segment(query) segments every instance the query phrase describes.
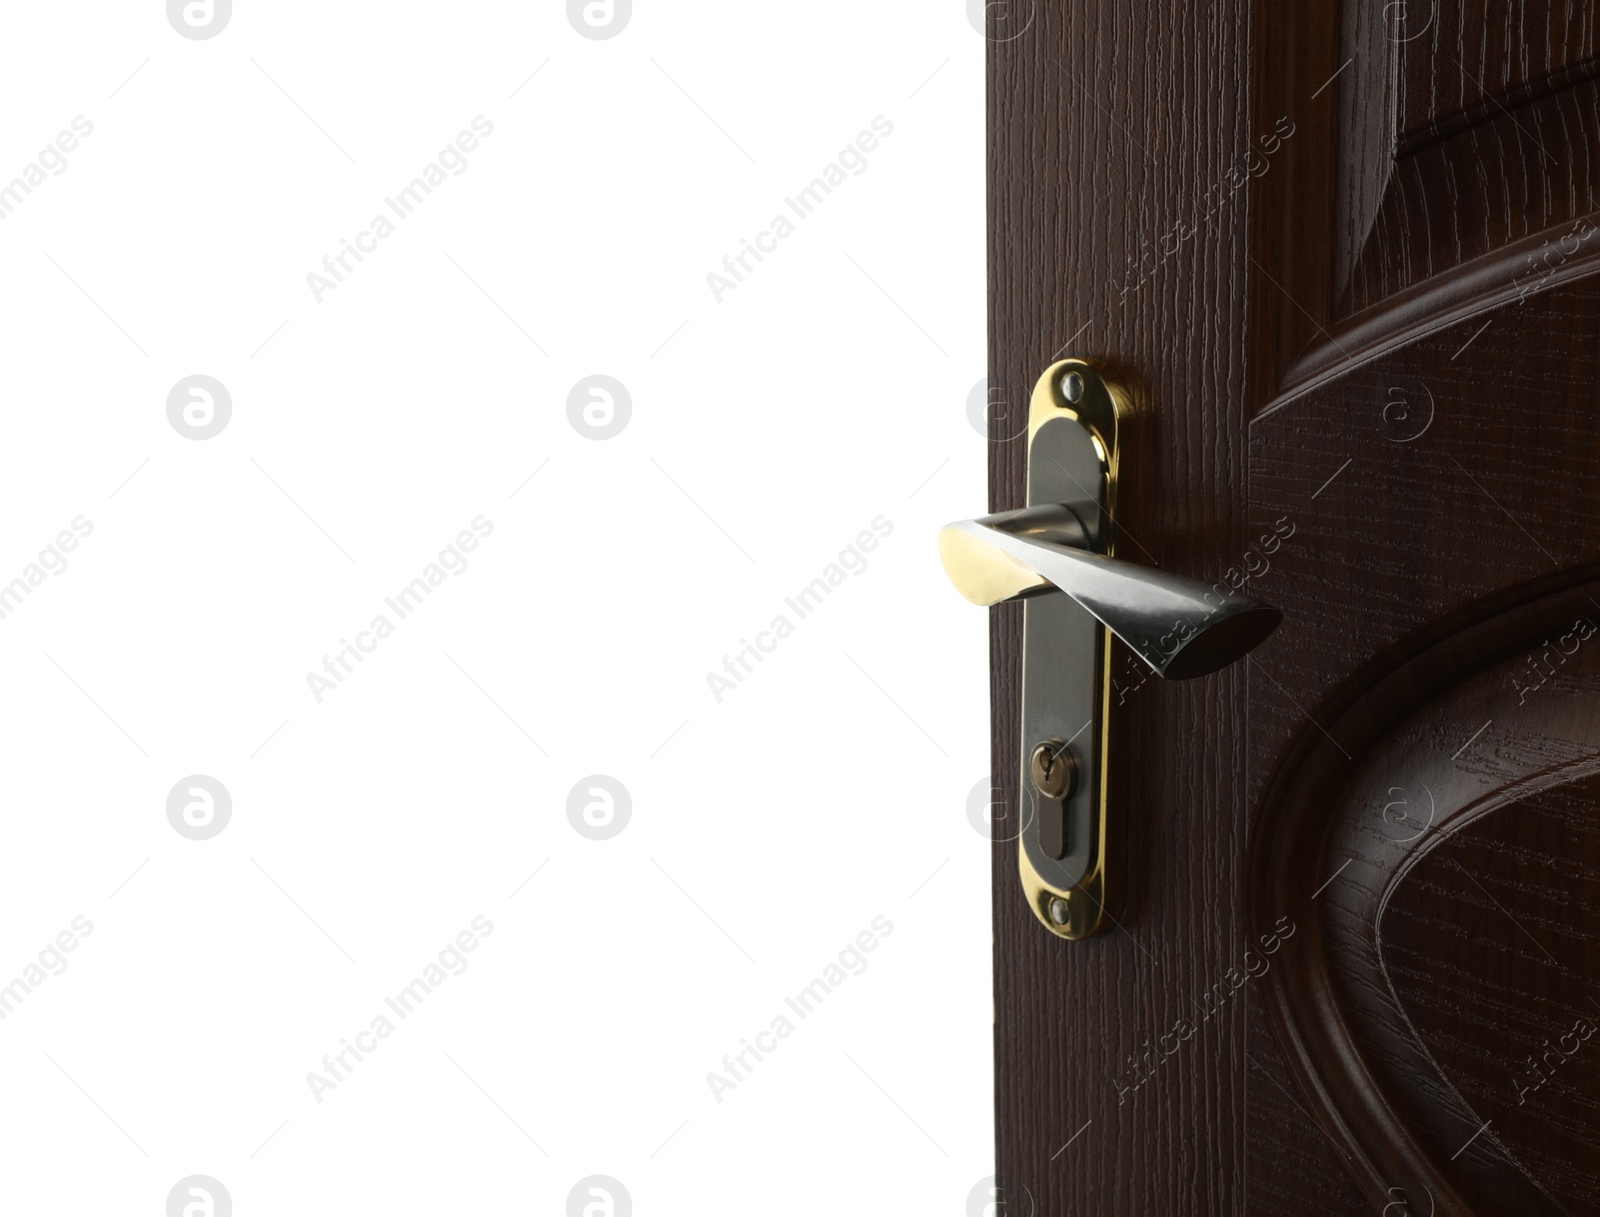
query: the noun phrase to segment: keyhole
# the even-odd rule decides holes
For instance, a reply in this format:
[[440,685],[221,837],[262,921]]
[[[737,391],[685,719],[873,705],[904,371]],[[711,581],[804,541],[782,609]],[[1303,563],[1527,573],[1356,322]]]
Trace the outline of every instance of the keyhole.
[[1037,744],[1030,757],[1030,773],[1037,795],[1038,842],[1042,852],[1052,859],[1058,860],[1066,856],[1068,839],[1066,803],[1072,795],[1076,776],[1076,761],[1066,745],[1056,739]]

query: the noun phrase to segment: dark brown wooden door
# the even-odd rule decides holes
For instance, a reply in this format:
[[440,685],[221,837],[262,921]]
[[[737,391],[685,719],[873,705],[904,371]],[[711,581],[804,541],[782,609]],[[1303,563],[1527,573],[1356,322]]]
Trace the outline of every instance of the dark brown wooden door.
[[[1010,1214],[1594,1214],[1600,1206],[1600,480],[1600,5],[1518,2],[1140,4],[1036,0],[992,9],[990,70],[991,382],[1015,403],[1058,355],[1097,356],[1135,393],[1138,423],[1123,448],[1124,551],[1209,582],[1223,579],[1284,610],[1282,629],[1244,662],[1192,683],[1127,682],[1126,804],[1132,825],[1128,901],[1111,933],[1080,944],[1056,940],[1035,921],[1017,889],[1015,842],[997,842],[994,860],[998,1181]],[[1015,805],[1020,607],[993,610],[994,766],[1000,797]],[[1022,504],[1024,441],[996,419],[990,510]]]

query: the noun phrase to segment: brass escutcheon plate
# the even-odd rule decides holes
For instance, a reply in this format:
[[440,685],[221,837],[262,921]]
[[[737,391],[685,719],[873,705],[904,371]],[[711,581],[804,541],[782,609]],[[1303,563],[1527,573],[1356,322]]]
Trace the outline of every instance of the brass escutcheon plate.
[[[1069,596],[1031,594],[1024,600],[1022,709],[1018,769],[1022,829],[1018,837],[1019,867],[1024,893],[1036,917],[1052,934],[1072,940],[1093,936],[1110,926],[1120,905],[1123,832],[1111,817],[1113,773],[1111,750],[1113,635]],[[1117,482],[1119,418],[1126,416],[1129,400],[1088,361],[1074,358],[1054,363],[1036,382],[1029,408],[1026,505],[1063,504],[1077,517],[1092,553],[1114,555],[1113,523]],[[1066,741],[1077,777],[1066,804],[1065,853],[1059,858],[1050,858],[1040,844],[1039,798],[1030,769],[1034,747],[1047,740]]]

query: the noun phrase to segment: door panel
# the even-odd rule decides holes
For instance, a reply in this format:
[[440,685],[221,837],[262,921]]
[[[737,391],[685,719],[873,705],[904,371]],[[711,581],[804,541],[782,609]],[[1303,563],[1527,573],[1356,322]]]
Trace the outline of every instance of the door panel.
[[[1600,1164],[1600,1124],[1592,1096],[1600,1059],[1587,1045],[1600,1019],[1593,1005],[1592,965],[1600,945],[1594,898],[1600,878],[1600,823],[1593,814],[1600,785],[1600,648],[1584,644],[1600,638],[1600,583],[1592,566],[1573,587],[1573,573],[1491,597],[1376,660],[1358,680],[1323,702],[1280,765],[1252,840],[1252,914],[1261,931],[1287,916],[1298,934],[1261,979],[1263,1006],[1305,1106],[1287,1119],[1253,1109],[1252,1174],[1272,1180],[1309,1134],[1337,1147],[1377,1208],[1409,1196],[1409,1211],[1481,1212],[1593,1212]],[[1556,1055],[1535,1072],[1527,1058],[1550,1047]],[[1288,704],[1287,687],[1260,694]]]
[[1403,338],[1420,326],[1447,323],[1492,295],[1519,302],[1577,272],[1574,262],[1593,255],[1600,239],[1592,214],[1600,204],[1600,18],[1590,5],[1468,4],[1462,0],[1409,0],[1403,4],[1314,4],[1258,13],[1257,122],[1291,121],[1296,133],[1268,167],[1256,157],[1251,197],[1261,228],[1254,269],[1274,281],[1261,322],[1276,338],[1266,359],[1276,373],[1256,399],[1265,406],[1286,386],[1302,383],[1342,360]]
[[[1596,947],[1593,911],[1600,906],[1600,845],[1593,809],[1600,801],[1600,781],[1590,763],[1586,774],[1555,775],[1463,826],[1449,846],[1428,851],[1395,888],[1382,915],[1379,935],[1383,965],[1404,1013],[1449,1086],[1490,1123],[1496,1138],[1483,1151],[1503,1155],[1491,1165],[1522,1170],[1569,1213],[1600,1209],[1600,1110],[1600,1055],[1592,1038],[1600,1019],[1592,991],[1569,961],[1592,957]],[[1577,695],[1593,699],[1597,691],[1591,678]],[[1592,755],[1600,741],[1588,740],[1583,746]]]
[[1350,87],[1339,90],[1338,198],[1342,277],[1338,316],[1358,313],[1436,275],[1547,229],[1571,222],[1595,209],[1600,160],[1590,155],[1600,131],[1600,59],[1596,59],[1600,23],[1588,7],[1522,3],[1489,5],[1426,0],[1402,5],[1349,4],[1343,8],[1340,64],[1349,61]]
[[[1497,25],[1436,5],[1429,37],[1395,38],[1364,5],[1345,8],[1350,77],[1388,86],[1342,94],[1330,141],[1338,150],[1331,207],[1294,209],[1291,189],[1317,180],[1301,166],[1263,191],[1279,239],[1262,271],[1275,302],[1315,330],[1251,421],[1247,480],[1251,531],[1286,538],[1252,578],[1252,590],[1285,610],[1285,627],[1254,657],[1242,729],[1250,740],[1252,924],[1260,932],[1284,915],[1309,932],[1259,980],[1266,1021],[1294,1084],[1298,1110],[1285,1111],[1280,1095],[1251,1092],[1248,1176],[1274,1196],[1288,1195],[1314,1145],[1340,1163],[1374,1206],[1402,1212],[1593,1211],[1598,1112],[1569,1089],[1584,1066],[1563,1069],[1532,1107],[1517,1088],[1526,1042],[1567,1033],[1588,1007],[1583,981],[1600,959],[1582,876],[1599,866],[1587,780],[1600,729],[1592,724],[1594,655],[1576,656],[1600,614],[1588,585],[1600,540],[1584,489],[1600,469],[1593,416],[1600,292],[1593,284],[1597,97],[1586,32],[1566,27],[1540,58],[1500,54],[1492,71],[1467,66],[1470,48],[1505,47],[1514,12]],[[1306,268],[1322,216],[1336,216],[1332,276]],[[1534,796],[1558,804],[1568,816],[1535,820],[1507,810]],[[1519,852],[1502,861],[1468,844],[1503,839],[1514,816]],[[1328,285],[1309,310],[1288,292],[1287,282]],[[1412,841],[1408,813],[1426,798],[1435,819]]]

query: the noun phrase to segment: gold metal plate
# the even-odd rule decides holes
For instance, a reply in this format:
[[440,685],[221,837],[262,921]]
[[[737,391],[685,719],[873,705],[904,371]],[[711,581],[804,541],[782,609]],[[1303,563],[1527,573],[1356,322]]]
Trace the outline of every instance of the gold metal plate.
[[[1023,827],[1018,837],[1019,870],[1027,901],[1043,926],[1062,938],[1081,940],[1109,927],[1122,899],[1124,828],[1112,815],[1114,771],[1111,749],[1113,635],[1067,595],[1030,596],[1024,601],[1022,725],[1018,762]],[[1053,365],[1039,378],[1031,397],[1028,424],[1027,506],[1066,504],[1082,525],[1090,552],[1114,555],[1119,422],[1128,413],[1129,399],[1084,359],[1066,359]],[[1077,785],[1066,804],[1065,855],[1049,858],[1040,844],[1039,798],[1029,766],[1035,746],[1046,740],[1065,741],[1077,769]]]

